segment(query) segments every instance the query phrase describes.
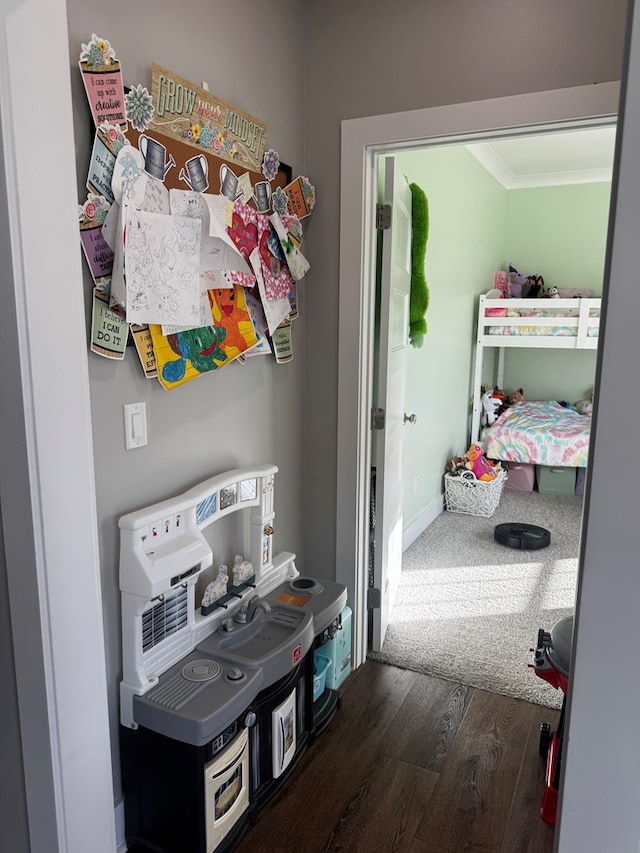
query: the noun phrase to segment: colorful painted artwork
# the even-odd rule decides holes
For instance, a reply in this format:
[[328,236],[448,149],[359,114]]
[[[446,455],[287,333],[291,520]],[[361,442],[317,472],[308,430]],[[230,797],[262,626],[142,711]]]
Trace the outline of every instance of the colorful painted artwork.
[[158,379],[165,388],[170,390],[203,374],[224,366],[257,343],[257,337],[246,304],[243,287],[235,287],[208,291],[213,323],[211,326],[188,330],[164,336],[160,325],[150,325],[158,371]]

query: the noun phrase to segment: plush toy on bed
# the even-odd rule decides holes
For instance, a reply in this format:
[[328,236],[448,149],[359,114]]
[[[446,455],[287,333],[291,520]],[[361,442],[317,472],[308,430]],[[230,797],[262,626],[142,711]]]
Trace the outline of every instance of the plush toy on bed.
[[495,273],[494,288],[500,292],[504,298],[511,298],[511,283],[509,275],[507,272],[500,270]]
[[542,276],[538,274],[525,274],[521,273],[511,264],[509,264],[509,275],[511,284],[512,296],[515,297],[525,296],[527,298],[537,298],[542,295],[544,287],[544,280]]
[[497,467],[491,465],[485,457],[483,449],[479,445],[475,444],[470,447],[466,455],[467,460],[466,467],[475,475],[477,479],[485,482],[494,480],[498,476],[499,470]]
[[509,406],[516,404],[516,403],[524,401],[524,393],[523,388],[519,388],[507,395],[506,401]]
[[497,411],[502,404],[502,400],[493,396],[493,391],[487,390],[482,396],[481,400],[482,406],[482,422],[483,426],[492,426],[495,422],[497,418]]

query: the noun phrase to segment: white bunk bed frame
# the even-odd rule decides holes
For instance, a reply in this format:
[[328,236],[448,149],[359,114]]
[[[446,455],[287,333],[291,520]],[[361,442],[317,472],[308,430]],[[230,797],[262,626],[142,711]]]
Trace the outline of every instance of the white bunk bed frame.
[[[473,407],[471,423],[470,443],[477,443],[482,412],[481,391],[484,348],[489,347],[499,350],[496,383],[499,387],[503,387],[505,355],[506,348],[565,349],[597,349],[599,337],[594,332],[599,329],[600,318],[591,316],[591,311],[600,311],[601,298],[527,299],[490,299],[483,295],[479,299],[476,348],[473,382]],[[576,335],[497,335],[488,333],[488,328],[497,326],[524,327],[541,326],[576,327]],[[486,310],[495,308],[540,308],[544,310],[572,310],[572,316],[521,317],[517,316],[486,316]]]

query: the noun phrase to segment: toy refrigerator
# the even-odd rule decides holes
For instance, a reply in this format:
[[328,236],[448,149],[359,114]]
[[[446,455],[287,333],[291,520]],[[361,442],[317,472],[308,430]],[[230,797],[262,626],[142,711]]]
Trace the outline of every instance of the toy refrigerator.
[[351,621],[352,611],[348,605],[343,608],[341,615],[341,628],[335,633],[334,637],[326,642],[322,647],[322,655],[329,659],[331,663],[327,670],[326,681],[326,686],[333,689],[337,689],[351,672],[352,667],[351,663],[352,657],[351,645],[352,641]]

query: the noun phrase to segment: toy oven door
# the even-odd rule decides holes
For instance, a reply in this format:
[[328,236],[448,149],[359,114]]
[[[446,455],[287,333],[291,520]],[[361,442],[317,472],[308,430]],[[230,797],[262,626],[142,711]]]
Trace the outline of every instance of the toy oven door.
[[235,739],[211,761],[205,765],[205,799],[206,847],[207,853],[212,853],[232,828],[249,805],[249,755],[247,730],[243,729]]

